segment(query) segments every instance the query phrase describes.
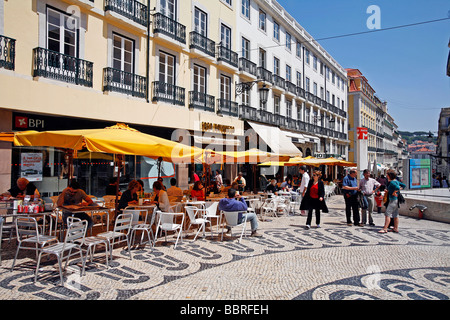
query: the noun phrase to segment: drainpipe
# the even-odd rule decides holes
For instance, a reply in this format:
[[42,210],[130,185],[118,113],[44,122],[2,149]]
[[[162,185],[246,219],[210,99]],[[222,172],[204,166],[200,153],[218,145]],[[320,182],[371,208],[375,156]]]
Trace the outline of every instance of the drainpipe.
[[148,104],[149,102],[149,92],[150,88],[149,79],[149,58],[150,50],[149,51],[150,42],[150,0],[148,0],[147,3],[147,34],[146,38],[147,42],[146,63],[146,82],[147,86],[146,91],[146,100]]

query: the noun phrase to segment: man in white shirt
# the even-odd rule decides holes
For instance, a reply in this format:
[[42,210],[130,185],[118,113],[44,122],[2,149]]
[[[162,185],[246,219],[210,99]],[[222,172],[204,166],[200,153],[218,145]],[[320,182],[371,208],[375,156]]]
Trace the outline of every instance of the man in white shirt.
[[374,203],[374,195],[381,185],[378,181],[370,177],[370,170],[366,169],[363,172],[364,178],[360,180],[359,188],[363,194],[366,198],[368,203],[368,208],[364,209],[363,207],[361,210],[362,220],[362,224],[365,225],[367,216],[366,213],[368,213],[369,219],[369,226],[375,226],[372,216],[372,212]]
[[[299,193],[301,196],[302,199],[305,193],[310,179],[309,175],[306,170],[306,168],[305,166],[301,166],[299,169],[299,171],[302,175],[301,183],[299,189]],[[301,215],[306,215],[305,210],[301,210]]]

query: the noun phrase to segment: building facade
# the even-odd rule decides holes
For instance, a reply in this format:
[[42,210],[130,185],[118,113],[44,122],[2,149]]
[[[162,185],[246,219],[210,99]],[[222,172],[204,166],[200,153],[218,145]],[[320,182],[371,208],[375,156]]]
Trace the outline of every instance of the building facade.
[[[242,0],[34,0],[12,1],[0,0],[0,131],[76,129],[106,127],[120,121],[146,133],[218,150],[242,150],[250,146],[255,136],[261,138],[271,151],[279,151],[280,144],[298,154],[322,156],[335,155],[348,158],[346,72],[276,1]],[[20,176],[24,175],[21,165],[28,154],[38,154],[43,169],[34,182],[42,193],[50,196],[60,191],[67,185],[64,154],[54,148],[20,148],[4,142],[0,144],[0,187],[5,191]],[[108,179],[116,174],[112,155],[87,155],[76,159],[75,173],[88,193],[101,196]],[[156,160],[140,157],[127,157],[126,178],[143,177],[147,190],[155,178]],[[174,165],[166,163],[162,174],[166,179],[176,176],[181,186],[188,186],[190,173],[199,169],[193,165]],[[261,131],[261,125],[280,132],[279,144],[274,144]],[[225,177],[232,179],[240,168],[235,163],[222,167]],[[258,89],[264,85],[270,90],[268,102],[261,105]],[[242,91],[242,83],[254,83],[251,89]],[[256,134],[247,134],[246,129],[252,129]]]
[[439,118],[438,129],[438,137],[436,155],[436,173],[441,175],[441,177],[445,177],[448,179],[450,176],[450,107],[442,108]]
[[360,70],[356,69],[347,69],[349,82],[348,87],[349,121],[349,136],[350,142],[349,157],[350,161],[357,161],[357,128],[362,127],[367,128],[368,134],[368,163],[377,163],[383,171],[390,168],[394,169],[402,173],[403,160],[407,155],[404,144],[401,137],[398,132],[398,128],[393,118],[388,112],[387,103],[382,101],[375,95],[376,93]]

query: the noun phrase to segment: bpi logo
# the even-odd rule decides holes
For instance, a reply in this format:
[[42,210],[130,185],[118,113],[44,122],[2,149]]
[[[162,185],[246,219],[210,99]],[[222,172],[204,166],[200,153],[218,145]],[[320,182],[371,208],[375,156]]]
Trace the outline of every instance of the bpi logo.
[[24,116],[16,116],[15,119],[15,127],[18,128],[24,129],[33,128],[39,128],[43,129],[44,127],[44,120],[39,119],[35,119]]
[[368,140],[368,128],[362,127],[358,127],[357,130],[357,134],[358,140]]

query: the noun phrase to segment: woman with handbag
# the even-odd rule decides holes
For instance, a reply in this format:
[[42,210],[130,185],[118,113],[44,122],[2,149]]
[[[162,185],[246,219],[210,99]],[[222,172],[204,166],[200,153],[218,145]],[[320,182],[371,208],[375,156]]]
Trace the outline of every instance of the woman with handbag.
[[306,228],[310,230],[313,210],[315,210],[317,228],[320,228],[320,211],[327,213],[328,209],[325,202],[325,189],[324,184],[321,179],[322,171],[315,171],[313,174],[313,179],[309,181],[305,194],[303,198],[300,206],[300,210],[308,210],[308,214],[306,224]]
[[388,203],[385,214],[385,223],[383,229],[378,232],[381,233],[387,233],[392,218],[394,222],[394,226],[393,231],[398,233],[398,228],[399,220],[398,216],[399,214],[398,210],[399,206],[398,194],[401,188],[405,188],[407,186],[396,179],[396,172],[388,172],[387,175],[389,183],[387,188],[385,192],[389,193],[388,194],[389,203]]

